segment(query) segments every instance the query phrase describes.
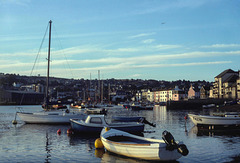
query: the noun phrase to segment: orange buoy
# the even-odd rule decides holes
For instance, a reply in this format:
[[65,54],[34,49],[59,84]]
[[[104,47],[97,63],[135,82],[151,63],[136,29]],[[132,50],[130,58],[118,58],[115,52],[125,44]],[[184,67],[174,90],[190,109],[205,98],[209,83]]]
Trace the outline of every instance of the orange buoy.
[[186,114],[184,118],[186,121],[188,118],[188,116]]
[[58,129],[57,132],[58,135],[62,134],[61,133],[61,129]]
[[67,134],[72,134],[73,133],[72,128],[70,128],[67,130]]

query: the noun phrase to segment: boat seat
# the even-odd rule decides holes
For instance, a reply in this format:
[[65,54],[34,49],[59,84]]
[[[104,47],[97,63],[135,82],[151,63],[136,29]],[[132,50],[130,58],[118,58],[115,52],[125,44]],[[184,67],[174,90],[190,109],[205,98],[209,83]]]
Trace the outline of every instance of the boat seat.
[[114,136],[106,138],[111,141],[120,142],[132,144],[152,144],[155,143],[150,141],[137,139],[131,137],[125,136]]

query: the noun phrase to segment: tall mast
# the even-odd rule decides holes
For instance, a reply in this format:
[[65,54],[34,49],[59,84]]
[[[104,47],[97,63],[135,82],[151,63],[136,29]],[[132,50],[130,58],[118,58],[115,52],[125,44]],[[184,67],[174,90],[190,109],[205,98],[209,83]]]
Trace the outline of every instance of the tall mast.
[[98,101],[96,101],[100,103],[101,101],[101,91],[100,86],[101,88],[100,83],[100,70],[98,70]]
[[48,62],[47,75],[46,91],[46,104],[48,108],[49,98],[49,93],[48,95],[49,91],[49,76],[50,62],[50,54],[51,40],[51,26],[52,22],[50,19],[49,24],[49,39],[48,54],[48,59],[47,57]]

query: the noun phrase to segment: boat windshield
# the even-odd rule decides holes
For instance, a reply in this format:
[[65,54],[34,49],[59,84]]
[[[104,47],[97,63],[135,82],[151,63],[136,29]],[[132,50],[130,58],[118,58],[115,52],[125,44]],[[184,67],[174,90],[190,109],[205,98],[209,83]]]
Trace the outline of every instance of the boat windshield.
[[99,117],[93,117],[90,119],[90,123],[98,124],[102,124],[103,123],[101,118]]

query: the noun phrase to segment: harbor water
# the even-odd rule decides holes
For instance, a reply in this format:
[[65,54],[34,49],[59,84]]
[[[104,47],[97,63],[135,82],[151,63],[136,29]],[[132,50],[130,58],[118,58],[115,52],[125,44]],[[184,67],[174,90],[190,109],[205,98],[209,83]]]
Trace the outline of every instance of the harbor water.
[[[71,125],[45,125],[25,124],[17,117],[17,125],[13,125],[11,121],[15,119],[16,106],[0,106],[0,162],[97,162],[149,162],[151,161],[135,159],[117,155],[103,150],[97,150],[94,146],[94,142],[100,135],[75,135],[77,134],[68,135],[67,132]],[[111,123],[111,117],[116,115],[139,116],[144,116],[147,120],[156,124],[155,128],[145,124],[145,130],[144,137],[160,139],[162,138],[162,132],[165,130],[169,131],[177,141],[183,141],[189,149],[189,154],[176,161],[182,163],[202,162],[215,163],[232,162],[233,158],[240,155],[240,135],[239,131],[229,132],[213,132],[198,130],[188,118],[185,122],[184,116],[188,113],[201,113],[202,110],[197,111],[185,110],[168,110],[163,106],[155,106],[153,110],[135,111],[128,110],[118,106],[108,108],[108,113],[106,119]],[[33,112],[41,110],[41,106],[22,106],[25,111]],[[61,129],[61,134],[57,134],[57,129]]]

